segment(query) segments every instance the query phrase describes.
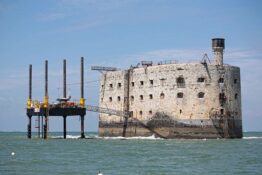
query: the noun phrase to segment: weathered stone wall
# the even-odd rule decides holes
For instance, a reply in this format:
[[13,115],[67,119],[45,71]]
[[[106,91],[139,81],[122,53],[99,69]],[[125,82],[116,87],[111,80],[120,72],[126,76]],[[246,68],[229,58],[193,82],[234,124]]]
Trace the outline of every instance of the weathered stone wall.
[[[148,122],[160,115],[168,116],[170,120],[201,127],[214,125],[214,120],[227,119],[239,120],[241,122],[235,122],[233,127],[240,128],[242,133],[240,75],[240,68],[227,65],[220,66],[211,64],[167,64],[140,68],[136,68],[129,71],[122,71],[108,72],[101,77],[100,100],[100,107],[105,107],[118,110],[124,110],[128,109],[133,113],[133,117],[144,123]],[[116,116],[109,116],[106,114],[100,114],[100,123],[119,123],[123,122],[123,118]],[[226,122],[222,127],[226,131],[230,124]],[[129,74],[129,82],[128,80],[128,73]],[[128,81],[129,83],[129,90],[128,87]]]

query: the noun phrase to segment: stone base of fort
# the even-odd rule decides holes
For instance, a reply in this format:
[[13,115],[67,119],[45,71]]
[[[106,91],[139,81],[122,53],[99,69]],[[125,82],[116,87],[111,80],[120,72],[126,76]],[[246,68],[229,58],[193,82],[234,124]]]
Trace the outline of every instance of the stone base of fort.
[[127,137],[146,136],[150,136],[154,135],[158,137],[169,139],[176,138],[195,139],[208,138],[242,138],[242,121],[234,119],[211,119],[207,120],[184,120],[180,121],[166,120],[162,120],[144,122],[140,121],[128,121],[126,129],[124,129],[124,122],[110,122],[112,123],[104,122],[99,121],[99,136],[104,137],[110,137],[123,136],[123,132],[125,132],[125,136]]

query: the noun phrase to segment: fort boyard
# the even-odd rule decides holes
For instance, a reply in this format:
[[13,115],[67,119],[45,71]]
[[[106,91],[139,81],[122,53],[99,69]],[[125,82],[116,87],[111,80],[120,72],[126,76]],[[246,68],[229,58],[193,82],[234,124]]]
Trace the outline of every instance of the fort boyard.
[[131,67],[126,70],[107,71],[102,74],[100,84],[100,94],[99,107],[106,108],[122,111],[129,111],[130,116],[125,118],[113,115],[105,114],[100,114],[99,119],[99,135],[102,136],[149,136],[153,135],[164,138],[242,138],[241,90],[240,69],[241,68],[223,63],[223,56],[225,43],[223,38],[213,38],[212,42],[213,58],[211,62],[206,54],[201,61],[193,63],[179,63],[175,61],[167,61],[154,64],[150,61],[143,61],[140,66]]

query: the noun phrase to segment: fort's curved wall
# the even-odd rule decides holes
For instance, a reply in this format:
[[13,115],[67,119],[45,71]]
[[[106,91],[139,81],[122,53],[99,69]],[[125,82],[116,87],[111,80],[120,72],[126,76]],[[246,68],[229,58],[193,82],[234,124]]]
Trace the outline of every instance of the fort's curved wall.
[[[186,138],[220,138],[225,137],[238,138],[242,137],[241,99],[240,70],[238,67],[228,65],[200,64],[169,64],[130,69],[122,71],[108,72],[102,75],[101,79],[100,96],[100,107],[104,107],[123,111],[127,110],[131,111],[132,116],[128,121],[126,136],[146,136],[154,134],[164,137],[169,138],[181,137]],[[116,116],[108,116],[108,114],[100,114],[99,123],[99,135],[104,136],[121,136],[123,132],[123,118]]]

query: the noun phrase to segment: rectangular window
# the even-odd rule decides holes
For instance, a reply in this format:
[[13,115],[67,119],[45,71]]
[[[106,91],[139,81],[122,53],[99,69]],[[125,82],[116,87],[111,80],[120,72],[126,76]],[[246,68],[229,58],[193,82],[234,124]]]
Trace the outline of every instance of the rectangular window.
[[131,82],[131,86],[134,87],[134,82]]
[[143,86],[144,84],[144,82],[142,81],[140,81],[140,85]]
[[133,117],[133,111],[130,111],[130,117]]
[[122,101],[121,100],[121,97],[119,95],[118,97],[118,102]]
[[153,85],[153,80],[150,80],[150,85]]
[[149,94],[149,99],[153,99],[153,95],[151,94]]
[[112,102],[112,97],[109,97],[109,102]]
[[177,98],[183,98],[183,94],[184,93],[181,92],[177,93]]
[[204,82],[205,80],[205,78],[201,77],[200,76],[197,80],[197,82]]
[[121,88],[121,83],[118,83],[118,88]]
[[112,83],[108,85],[110,86],[108,87],[113,88],[113,84]]
[[224,78],[219,78],[219,83],[224,83]]
[[185,81],[183,77],[178,77],[176,80],[177,83],[177,87],[180,88],[185,88]]
[[143,100],[143,95],[140,95],[140,100]]

